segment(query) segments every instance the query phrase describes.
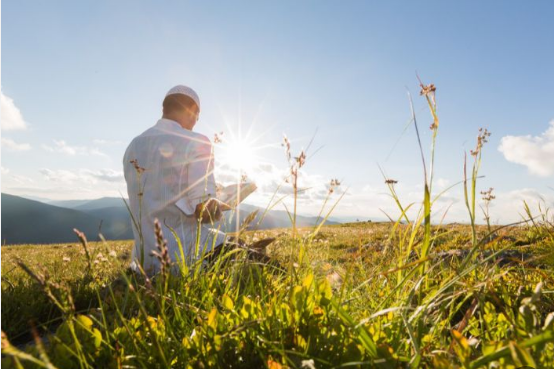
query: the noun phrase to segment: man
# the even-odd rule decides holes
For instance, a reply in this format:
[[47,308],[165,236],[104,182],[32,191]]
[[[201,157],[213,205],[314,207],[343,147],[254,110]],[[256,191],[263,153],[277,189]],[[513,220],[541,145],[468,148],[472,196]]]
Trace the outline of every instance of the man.
[[215,198],[216,190],[213,172],[214,160],[211,142],[206,136],[192,131],[198,120],[200,111],[200,101],[195,91],[186,86],[178,85],[168,91],[163,102],[163,114],[161,119],[152,127],[133,139],[126,151],[123,159],[124,173],[127,186],[130,207],[134,222],[133,230],[135,243],[132,252],[131,268],[136,272],[140,263],[149,276],[159,271],[161,267],[160,261],[150,253],[156,250],[156,238],[154,222],[158,218],[164,236],[167,240],[167,246],[171,260],[176,262],[182,256],[176,238],[169,229],[173,229],[182,244],[184,256],[187,263],[225,241],[225,233],[208,227],[206,223],[212,224],[221,218],[221,212],[231,208]]

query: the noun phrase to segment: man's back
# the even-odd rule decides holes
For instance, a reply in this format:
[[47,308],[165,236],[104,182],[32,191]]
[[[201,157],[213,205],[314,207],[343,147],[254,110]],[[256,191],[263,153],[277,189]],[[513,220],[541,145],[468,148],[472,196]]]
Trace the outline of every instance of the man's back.
[[[215,197],[215,183],[213,173],[214,164],[210,141],[206,136],[182,128],[176,121],[162,118],[152,127],[133,139],[125,152],[123,163],[131,211],[133,216],[135,245],[132,254],[132,267],[136,270],[136,264],[144,260],[143,268],[155,273],[159,268],[159,261],[149,253],[157,248],[154,230],[154,219],[158,218],[168,242],[169,256],[175,261],[181,257],[181,251],[169,227],[175,231],[183,246],[183,253],[187,260],[194,257],[195,251],[208,250],[224,241],[225,234],[216,232],[204,226],[200,227],[194,213],[196,206],[211,197]],[[200,234],[198,250],[196,246],[198,230]]]

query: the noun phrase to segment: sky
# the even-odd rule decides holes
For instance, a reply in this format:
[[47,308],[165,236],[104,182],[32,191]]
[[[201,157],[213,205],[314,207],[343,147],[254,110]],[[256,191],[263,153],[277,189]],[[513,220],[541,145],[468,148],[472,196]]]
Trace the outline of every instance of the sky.
[[290,184],[282,183],[288,166],[281,142],[286,134],[294,156],[306,148],[308,159],[299,176],[299,214],[317,215],[326,201],[331,178],[342,183],[330,196],[325,209],[340,199],[332,214],[335,218],[368,220],[399,216],[379,168],[390,178],[398,181],[395,187],[404,205],[422,202],[423,172],[408,95],[412,97],[425,155],[429,164],[431,141],[431,117],[420,91],[417,75],[426,84],[435,83],[440,124],[436,144],[434,195],[452,186],[434,205],[434,220],[469,222],[463,199],[463,156],[474,148],[480,126],[493,132],[483,149],[478,191],[493,187],[496,197],[490,205],[491,221],[500,224],[521,220],[524,199],[536,210],[539,202],[554,206],[554,40],[554,3],[550,1],[520,2],[362,1],[199,2],[185,1],[65,1],[47,2],[5,0],[2,7],[1,104],[1,186],[4,193],[42,199],[91,199],[106,196],[127,196],[122,171],[122,156],[129,142],[160,119],[162,98],[173,85],[182,84],[195,88],[201,99],[201,115],[195,130],[211,138],[223,131],[224,143],[215,145],[217,181],[227,183],[237,176],[236,160],[241,161],[243,172],[258,185],[258,191],[245,201],[266,207],[275,191],[287,197],[275,208],[291,205]]

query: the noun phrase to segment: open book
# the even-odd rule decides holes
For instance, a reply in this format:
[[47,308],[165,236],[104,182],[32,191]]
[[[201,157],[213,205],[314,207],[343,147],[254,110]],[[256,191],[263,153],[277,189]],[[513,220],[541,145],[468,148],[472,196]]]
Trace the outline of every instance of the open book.
[[239,184],[234,184],[223,187],[218,185],[216,197],[221,201],[230,205],[233,209],[240,203],[248,196],[256,190],[257,186],[253,183],[243,183]]

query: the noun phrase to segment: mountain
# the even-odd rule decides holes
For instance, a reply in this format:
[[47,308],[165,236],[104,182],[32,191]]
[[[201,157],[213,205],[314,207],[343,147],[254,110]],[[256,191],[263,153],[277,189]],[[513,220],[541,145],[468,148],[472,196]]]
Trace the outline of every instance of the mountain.
[[119,199],[123,205],[100,208],[96,208],[81,210],[82,211],[101,220],[100,232],[108,239],[132,239],[133,237],[131,218],[127,209],[121,200]]
[[[74,207],[74,209],[83,211],[87,211],[100,209],[105,208],[122,208],[126,209],[126,207],[123,198],[113,197],[104,197],[97,199],[88,201],[83,204],[78,205]],[[127,201],[127,199],[124,200]]]
[[92,200],[46,200],[46,201],[29,197],[28,199],[36,200],[47,204],[60,207],[73,209],[78,206],[85,204],[91,201]]
[[[76,228],[84,232],[89,240],[97,240],[99,231],[107,239],[133,239],[131,219],[122,198],[108,197],[92,200],[75,200],[51,202],[47,204],[7,194],[2,194],[2,244],[41,243],[57,243],[78,241],[72,230]],[[247,216],[257,209],[258,213],[247,229],[260,229],[287,228],[291,227],[291,221],[286,211],[274,210],[268,211],[265,217],[261,219],[265,209],[246,204],[240,204],[240,220],[239,224],[243,224]],[[228,218],[220,229],[232,232],[236,230],[237,220],[233,213],[227,212]],[[312,226],[318,223],[317,217],[313,217],[297,215],[297,226],[302,227]],[[326,224],[339,224],[335,221],[327,221]],[[53,203],[60,205],[54,207]]]
[[85,233],[88,239],[96,239],[100,222],[95,216],[71,209],[54,206],[40,202],[2,193],[1,198],[1,213],[2,217],[1,232],[2,244],[14,244],[31,243],[40,244],[70,242],[74,242],[78,240],[72,228],[76,228]]
[[[94,200],[70,200],[71,202],[67,202],[67,207],[82,211],[104,220],[104,222],[115,222],[120,223],[117,227],[118,231],[113,231],[122,234],[125,232],[122,225],[129,217],[128,211],[122,198],[112,197],[105,197]],[[286,211],[276,210],[270,210],[266,215],[260,224],[258,229],[286,228],[291,226],[291,221]],[[240,215],[241,225],[248,214],[258,209],[258,215],[251,224],[256,224],[260,221],[265,209],[247,204],[240,204]],[[302,227],[315,225],[317,221],[317,217],[313,217],[297,215],[297,225]],[[227,229],[232,230],[236,229],[236,217],[234,217],[227,222]],[[128,233],[130,238],[132,238],[132,232],[130,220],[128,221]],[[325,224],[338,224],[339,222],[330,220]],[[105,230],[106,223],[101,228]]]
[[105,208],[114,207],[124,206],[123,198],[113,197],[104,197],[99,199],[87,200],[60,200],[48,201],[47,203],[51,205],[78,210],[89,210]]

